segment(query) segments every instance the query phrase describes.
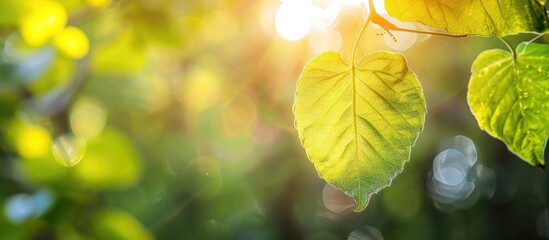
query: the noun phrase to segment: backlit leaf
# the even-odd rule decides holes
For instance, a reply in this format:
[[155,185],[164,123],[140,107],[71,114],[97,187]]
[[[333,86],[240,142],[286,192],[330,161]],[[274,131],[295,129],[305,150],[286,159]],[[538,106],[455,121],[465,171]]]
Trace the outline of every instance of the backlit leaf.
[[504,36],[524,32],[542,31],[548,27],[548,20],[545,8],[538,0],[470,0],[466,1],[446,0],[430,0],[426,1],[408,0],[386,0],[385,5],[389,14],[405,22],[409,21],[420,22],[426,25],[447,30],[449,33],[460,34],[483,35],[491,35]]
[[468,103],[481,128],[496,138],[502,140],[511,151],[532,165],[539,166],[544,166],[544,151],[549,131],[549,76],[549,45],[533,43],[529,44],[523,43],[516,48],[517,55],[515,61],[511,53],[499,49],[485,51],[478,56],[473,65],[468,94]]
[[388,52],[378,52],[366,56],[354,68],[345,63],[338,53],[327,52],[308,63],[299,79],[294,108],[296,118],[295,122],[300,138],[309,158],[314,164],[321,177],[354,198],[357,203],[356,212],[365,208],[371,195],[390,185],[393,178],[402,171],[404,163],[408,161],[411,148],[423,127],[426,110],[422,89],[414,73],[407,68],[406,61],[402,55]]

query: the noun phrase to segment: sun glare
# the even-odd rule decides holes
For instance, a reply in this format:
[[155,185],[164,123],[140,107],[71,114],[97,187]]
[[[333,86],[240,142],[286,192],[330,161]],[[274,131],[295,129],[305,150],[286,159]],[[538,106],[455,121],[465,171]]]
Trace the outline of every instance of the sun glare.
[[311,28],[311,18],[310,13],[311,5],[310,1],[284,1],[280,6],[277,12],[275,19],[275,25],[277,33],[284,38],[291,41],[296,41],[302,38],[308,34]]
[[[350,6],[363,8],[367,8],[368,4],[368,0],[281,0],[275,16],[275,28],[277,33],[282,37],[291,41],[296,41],[308,35],[312,29],[321,30],[328,30],[335,25],[339,13],[342,7]],[[379,14],[387,14],[384,5],[384,0],[373,0],[374,7]]]
[[384,0],[373,0],[374,7],[377,13],[382,14],[383,14],[387,13],[386,9],[385,11]]
[[[279,4],[274,4],[270,18],[274,17],[274,24],[277,34],[288,41],[297,41],[308,36],[308,45],[312,52],[319,54],[328,50],[337,50],[341,47],[342,41],[342,37],[334,28],[338,22],[338,17],[342,9],[349,7],[358,7],[368,11],[368,0],[281,0]],[[391,34],[385,34],[381,40],[389,47],[396,50],[403,51],[409,48],[418,41],[418,34],[392,31]],[[416,24],[412,23],[402,23],[396,19],[388,15],[384,5],[384,0],[373,0],[374,7],[377,13],[381,15],[389,21],[397,26],[410,29],[417,29]],[[268,9],[264,9],[264,15],[269,15]]]

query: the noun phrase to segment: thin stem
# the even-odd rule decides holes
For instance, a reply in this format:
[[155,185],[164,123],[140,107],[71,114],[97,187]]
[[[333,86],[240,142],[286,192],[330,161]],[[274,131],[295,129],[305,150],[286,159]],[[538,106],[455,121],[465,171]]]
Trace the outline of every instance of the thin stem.
[[355,62],[356,54],[358,50],[358,47],[360,43],[365,30],[370,22],[371,19],[369,14],[367,19],[361,28],[358,36],[357,37],[353,46],[351,64],[352,68],[356,67],[355,66]]
[[393,27],[395,28],[389,27],[391,28],[387,28],[394,31],[409,32],[423,34],[428,34],[442,36],[458,38],[463,38],[469,36],[467,35],[458,35],[446,33],[438,32],[423,31],[419,30],[408,29],[397,27]]
[[532,39],[533,40],[528,41],[527,45],[528,44],[529,44],[535,41],[540,38],[546,34],[548,34],[549,32],[546,32],[542,33],[536,33],[537,36]]
[[369,7],[370,13],[374,13],[377,14],[377,11],[376,13],[375,8],[372,0],[368,0]]
[[513,59],[517,60],[516,59],[516,52],[515,50],[507,40],[502,37],[499,37],[499,38],[507,47],[510,51],[513,57]]

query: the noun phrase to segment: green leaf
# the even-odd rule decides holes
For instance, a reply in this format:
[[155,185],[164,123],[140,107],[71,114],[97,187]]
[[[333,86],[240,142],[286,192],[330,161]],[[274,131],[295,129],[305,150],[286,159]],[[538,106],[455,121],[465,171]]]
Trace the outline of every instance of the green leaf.
[[543,44],[532,44],[521,43],[517,48],[515,61],[511,53],[497,49],[485,51],[479,55],[473,64],[468,93],[468,103],[481,128],[496,138],[502,140],[512,152],[532,165],[539,166],[544,166],[544,151],[549,131],[549,78],[548,74],[549,68],[549,45]]
[[386,0],[385,5],[389,14],[402,21],[411,21],[420,22],[426,25],[447,30],[449,33],[458,34],[485,35],[492,35],[503,36],[515,34],[521,32],[538,32],[542,31],[548,27],[548,19],[545,8],[538,0],[470,0],[466,1],[446,0],[431,0],[427,1],[403,0]]
[[326,52],[307,64],[298,81],[294,108],[296,128],[309,158],[314,164],[321,177],[354,198],[357,203],[356,211],[364,210],[371,195],[390,185],[393,178],[402,171],[404,164],[409,158],[412,145],[423,128],[426,109],[422,89],[414,73],[408,69],[405,58],[401,55],[388,52],[378,52],[366,56],[354,67],[349,66],[338,53]]
[[93,224],[94,236],[98,239],[125,240],[150,240],[154,238],[147,228],[137,219],[129,213],[124,210],[115,208],[105,208],[95,212]]

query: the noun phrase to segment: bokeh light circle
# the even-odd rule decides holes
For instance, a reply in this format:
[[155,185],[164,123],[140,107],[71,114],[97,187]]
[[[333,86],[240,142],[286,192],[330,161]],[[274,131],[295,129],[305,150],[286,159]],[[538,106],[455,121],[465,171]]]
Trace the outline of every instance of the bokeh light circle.
[[277,12],[275,19],[275,25],[277,33],[284,38],[291,41],[296,41],[306,36],[309,32],[311,28],[311,18],[309,12],[310,6],[307,1],[284,1],[280,6]]

